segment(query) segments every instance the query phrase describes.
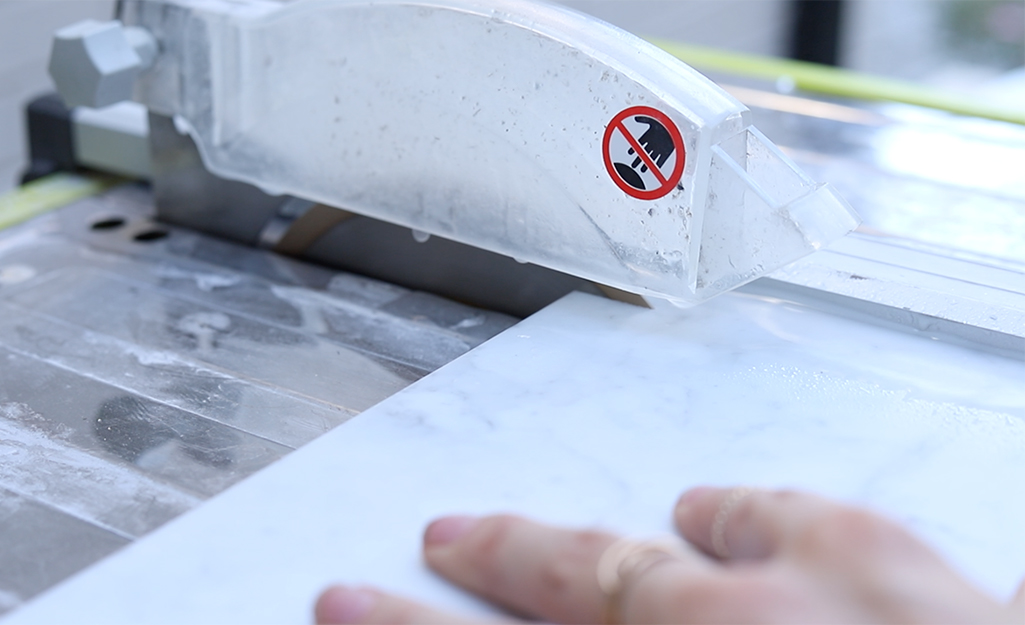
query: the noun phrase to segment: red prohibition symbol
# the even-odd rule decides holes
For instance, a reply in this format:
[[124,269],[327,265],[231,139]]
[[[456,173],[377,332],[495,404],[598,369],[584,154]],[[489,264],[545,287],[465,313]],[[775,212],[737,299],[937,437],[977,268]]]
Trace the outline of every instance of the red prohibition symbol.
[[607,126],[603,140],[603,155],[606,168],[610,176],[619,188],[632,197],[643,200],[656,200],[670,193],[677,185],[682,177],[685,161],[685,150],[681,134],[677,126],[667,115],[656,109],[644,106],[634,106],[626,109],[617,114]]

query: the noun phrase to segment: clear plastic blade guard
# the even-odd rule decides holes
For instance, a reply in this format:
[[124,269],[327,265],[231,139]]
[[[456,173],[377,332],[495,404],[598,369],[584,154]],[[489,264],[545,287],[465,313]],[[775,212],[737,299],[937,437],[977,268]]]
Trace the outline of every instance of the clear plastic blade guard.
[[830,187],[815,184],[749,123],[747,109],[696,71],[650,44],[598,20],[562,8],[525,0],[302,0],[292,3],[209,0],[128,0],[121,14],[126,24],[148,28],[162,50],[136,88],[137,98],[156,112],[175,116],[194,138],[209,170],[219,175],[353,211],[569,273],[631,292],[686,304],[699,302],[799,258],[856,227],[858,218]]

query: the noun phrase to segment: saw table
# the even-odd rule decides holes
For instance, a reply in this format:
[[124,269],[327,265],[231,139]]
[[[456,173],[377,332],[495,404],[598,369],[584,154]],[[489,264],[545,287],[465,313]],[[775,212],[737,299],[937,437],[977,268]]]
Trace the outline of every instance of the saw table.
[[[476,162],[470,178],[457,177],[447,161],[427,180],[438,146],[412,156],[395,147],[396,127],[429,145],[435,126],[346,126],[349,142],[307,135],[306,152],[273,140],[280,127],[265,121],[296,103],[283,92],[256,104],[233,98],[232,80],[280,80],[282,69],[249,58],[265,27],[292,36],[307,7],[357,7],[356,24],[417,29],[414,17],[382,21],[361,1],[302,3],[278,20],[279,3],[206,0],[144,0],[121,3],[121,22],[80,26],[57,36],[73,63],[97,38],[112,37],[123,64],[81,83],[83,66],[63,67],[75,107],[45,97],[29,107],[40,135],[66,139],[35,151],[34,171],[80,165],[133,179],[55,173],[0,203],[0,371],[0,608],[6,622],[306,622],[316,594],[329,583],[372,584],[475,615],[495,612],[432,576],[418,559],[421,530],[437,514],[511,511],[548,521],[644,535],[671,530],[668,514],[679,491],[700,484],[803,488],[882,511],[913,529],[980,587],[1007,598],[1025,573],[1025,499],[1018,496],[1025,473],[1025,214],[1025,131],[1019,126],[923,109],[787,93],[775,83],[719,74],[676,83],[666,68],[622,61],[647,44],[586,18],[530,2],[434,2],[419,64],[448,54],[446,81],[420,76],[404,102],[448,84],[438,98],[459,98],[462,65],[430,37],[491,11],[473,36],[500,48],[539,40],[533,70],[513,66],[479,103],[486,140],[463,129],[455,139]],[[573,90],[588,63],[650,90],[630,98],[612,88],[558,115],[562,139],[595,116],[573,175],[558,176],[565,149],[530,139],[531,110],[491,92],[528,86],[546,98]],[[355,72],[363,89],[393,93],[395,75],[373,87],[360,41],[347,57],[285,67],[290,71]],[[430,109],[430,123],[465,123],[475,108]],[[661,151],[643,133],[658,126],[668,138]],[[325,174],[325,152],[349,170]],[[846,197],[865,223],[853,234],[853,214],[838,197]],[[309,119],[343,105],[329,98]],[[752,187],[719,186],[734,176]],[[629,228],[608,216],[635,215]]]

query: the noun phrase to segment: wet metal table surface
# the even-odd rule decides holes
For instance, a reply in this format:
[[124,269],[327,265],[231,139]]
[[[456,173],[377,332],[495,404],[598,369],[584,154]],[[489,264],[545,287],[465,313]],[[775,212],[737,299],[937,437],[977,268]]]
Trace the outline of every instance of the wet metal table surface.
[[515,319],[368,279],[324,269],[151,222],[150,196],[142,187],[124,186],[0,234],[0,614],[186,511],[464,353],[514,323]]

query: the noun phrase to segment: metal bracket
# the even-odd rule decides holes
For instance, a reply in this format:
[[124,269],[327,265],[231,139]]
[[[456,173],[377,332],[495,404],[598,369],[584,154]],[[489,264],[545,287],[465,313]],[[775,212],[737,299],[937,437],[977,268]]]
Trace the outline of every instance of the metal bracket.
[[899,239],[855,233],[822,250],[741,288],[745,292],[795,301],[832,313],[909,329],[929,337],[962,344],[1025,361],[1025,274],[1011,263],[1000,267],[997,261]]

